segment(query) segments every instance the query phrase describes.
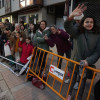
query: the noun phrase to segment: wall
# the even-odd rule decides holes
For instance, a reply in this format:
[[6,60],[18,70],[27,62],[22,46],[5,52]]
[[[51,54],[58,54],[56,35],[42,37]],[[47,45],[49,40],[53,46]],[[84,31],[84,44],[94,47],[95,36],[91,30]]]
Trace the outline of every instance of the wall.
[[4,7],[0,9],[0,16],[5,15],[5,7]]
[[42,9],[42,19],[47,21],[48,26],[53,25],[51,24],[55,24],[55,15],[53,14],[48,14],[47,12],[47,8],[45,7],[43,8]]
[[67,0],[44,0],[44,6],[46,6],[58,3],[65,2]]

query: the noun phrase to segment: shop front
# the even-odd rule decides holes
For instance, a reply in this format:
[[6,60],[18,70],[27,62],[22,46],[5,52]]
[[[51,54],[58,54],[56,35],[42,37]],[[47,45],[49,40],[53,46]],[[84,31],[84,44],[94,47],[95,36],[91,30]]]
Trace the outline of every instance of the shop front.
[[20,11],[18,13],[18,22],[20,22],[20,20],[23,20],[25,25],[29,24],[30,23],[38,24],[36,23],[41,20],[42,20],[41,15],[42,17],[42,12],[43,0],[20,0]]

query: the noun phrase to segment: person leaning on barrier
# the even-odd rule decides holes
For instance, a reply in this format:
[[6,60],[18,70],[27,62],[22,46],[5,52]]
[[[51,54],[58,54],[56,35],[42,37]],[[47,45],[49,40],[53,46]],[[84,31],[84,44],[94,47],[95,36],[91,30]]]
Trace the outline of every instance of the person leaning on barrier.
[[[55,43],[56,44],[58,55],[64,56],[64,52],[65,53],[67,58],[70,58],[71,50],[71,44],[69,40],[67,39],[69,39],[69,35],[64,31],[60,29],[56,29],[58,28],[54,25],[52,25],[50,26],[51,34],[49,39],[47,36],[44,36],[44,37],[46,41],[50,47],[54,47]],[[61,68],[61,66],[62,60],[61,58],[58,68],[62,69]],[[59,58],[58,59],[59,61]]]
[[[44,20],[43,19],[40,23],[40,27],[36,32],[35,37],[34,35],[34,40],[36,44],[34,45],[45,50],[49,50],[49,46],[45,40],[44,37],[46,35],[49,37],[51,33],[48,27],[47,26],[47,22]],[[43,53],[42,51],[40,56],[39,63],[39,67],[41,64],[41,62],[43,58],[42,68],[41,72],[42,72],[45,66],[45,62],[47,53],[44,54],[44,59],[43,57]],[[38,55],[39,57],[39,53],[38,51]]]
[[[84,66],[89,66],[87,65],[91,66],[93,64],[99,59],[100,55],[100,30],[97,26],[93,17],[89,16],[83,17],[83,18],[80,23],[79,27],[74,27],[73,24],[73,20],[74,16],[78,16],[82,15],[82,14],[87,8],[84,4],[80,5],[80,3],[70,15],[66,21],[65,21],[64,25],[65,29],[73,38],[73,47],[74,45],[71,57],[71,59],[79,62],[84,62]],[[79,68],[77,65],[76,67],[73,78],[69,93],[69,95],[67,99],[67,100],[71,100],[71,98],[73,87],[76,81],[78,72],[79,72]],[[77,100],[82,100],[82,96],[84,91],[87,78],[88,77],[84,77],[82,80],[82,82],[78,96]],[[69,63],[69,67],[71,74],[73,69],[73,64],[71,63]]]

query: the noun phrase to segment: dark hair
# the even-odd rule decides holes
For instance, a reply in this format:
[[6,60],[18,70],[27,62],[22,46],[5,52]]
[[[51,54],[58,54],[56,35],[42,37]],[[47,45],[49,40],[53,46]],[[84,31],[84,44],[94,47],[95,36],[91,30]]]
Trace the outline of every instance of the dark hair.
[[24,21],[20,21],[19,23],[23,25],[24,25]]
[[25,38],[31,41],[31,37],[27,37]]
[[95,19],[91,16],[85,16],[85,18],[84,16],[80,22],[79,29],[80,33],[84,33],[85,29],[83,26],[83,24],[86,18],[92,18],[94,23],[94,24],[92,29],[93,33],[97,34],[95,33],[99,33],[100,29],[96,24],[96,23]]
[[22,26],[23,26],[25,30],[25,26],[23,25],[20,25],[20,29],[21,27]]
[[47,22],[44,20],[43,19],[40,23],[41,25],[41,22],[44,22],[47,27]]
[[5,21],[9,22],[9,20],[7,18]]
[[[29,23],[33,25],[34,25],[33,33],[36,33],[36,25],[33,23]],[[31,33],[31,30],[29,30],[29,33]]]
[[[47,22],[44,20],[43,20],[39,23],[41,24],[43,21],[45,24],[45,29],[47,26]],[[40,31],[43,31],[43,28],[42,30],[40,26],[39,27]]]
[[6,27],[6,31],[9,31],[11,29],[7,28]]

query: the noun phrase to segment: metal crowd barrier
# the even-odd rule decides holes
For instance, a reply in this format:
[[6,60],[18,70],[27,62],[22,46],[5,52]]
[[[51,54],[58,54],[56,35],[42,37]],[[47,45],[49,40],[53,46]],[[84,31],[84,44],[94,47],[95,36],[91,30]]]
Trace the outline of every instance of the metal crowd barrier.
[[[21,64],[15,61],[14,61],[2,56],[0,56],[0,58],[4,59],[8,61],[18,65],[22,67],[22,68],[19,73],[14,72],[14,70],[7,65],[1,62],[0,63],[2,65],[7,68],[13,73],[17,76],[20,76],[25,70],[27,68],[30,61],[30,60],[28,62],[24,65]],[[30,59],[30,56],[29,58]]]
[[[73,78],[74,72],[75,72],[75,68],[78,67],[75,65],[79,65],[79,63],[70,59],[63,57],[48,51],[44,50],[40,48],[34,48],[30,62],[29,67],[29,69],[27,73],[27,78],[26,76],[27,80],[30,76],[34,76],[35,75],[37,77],[46,85],[55,93],[61,98],[64,100],[67,100],[67,98],[69,94],[69,92]],[[82,75],[80,80],[78,89],[76,95],[75,99],[73,100],[77,100],[77,99],[79,92],[82,81],[83,76],[86,68],[94,71],[93,77],[91,81],[90,88],[88,93],[87,100],[89,100],[89,99],[91,92],[91,91],[95,77],[96,73],[100,73],[100,70],[95,69],[88,66],[86,67],[84,67],[83,70]],[[66,86],[65,82],[64,84],[65,76],[67,73],[68,66],[69,62],[73,63],[74,64],[73,69],[73,70],[70,81],[68,88],[65,88]],[[63,70],[61,70],[57,68],[59,66],[60,60],[61,59],[66,60],[66,62],[65,66]],[[47,53],[46,62],[45,60],[45,65],[42,76],[40,74],[42,67],[42,65],[45,53]],[[58,63],[56,62],[54,63],[57,63],[57,67],[55,68],[55,65],[53,63],[54,57],[58,57],[57,58],[59,57]],[[38,65],[39,63],[39,61],[40,57],[42,51],[43,55],[40,66]],[[44,80],[43,79],[45,72],[47,75],[47,77],[46,81]],[[49,69],[48,65],[48,61],[50,64],[49,63],[50,67]],[[56,75],[53,73],[51,72],[54,72],[58,75]],[[58,87],[59,84],[59,89],[54,87]],[[47,74],[46,71],[46,69],[48,69]],[[58,77],[60,76],[62,77],[63,75],[63,78]],[[34,66],[34,65],[36,62],[36,66]],[[37,62],[36,61],[36,59],[38,59]],[[63,93],[62,91],[64,91],[64,95]],[[62,72],[62,73],[59,72],[63,71]],[[63,72],[64,70],[64,74]],[[37,57],[38,55],[38,58]]]

